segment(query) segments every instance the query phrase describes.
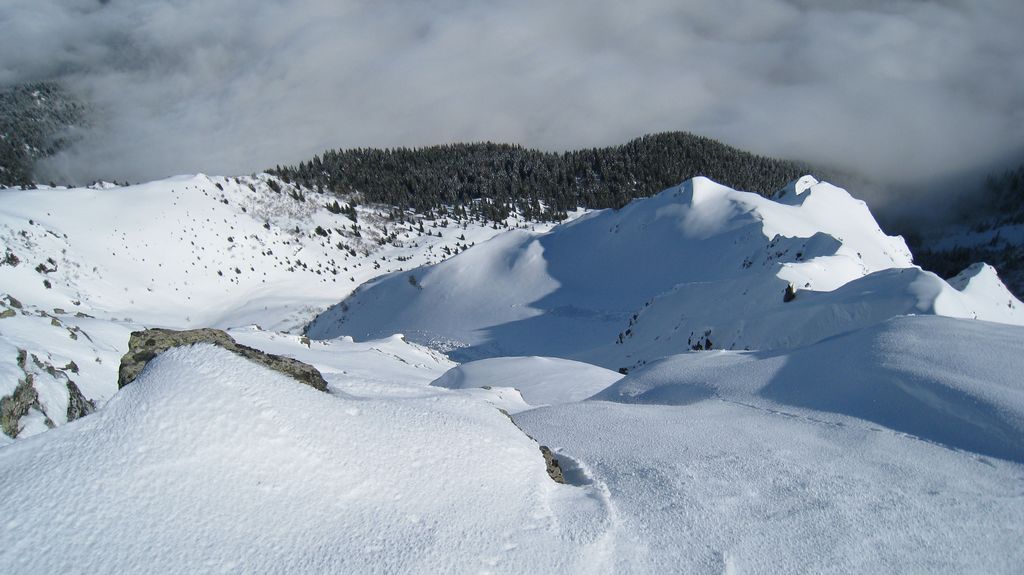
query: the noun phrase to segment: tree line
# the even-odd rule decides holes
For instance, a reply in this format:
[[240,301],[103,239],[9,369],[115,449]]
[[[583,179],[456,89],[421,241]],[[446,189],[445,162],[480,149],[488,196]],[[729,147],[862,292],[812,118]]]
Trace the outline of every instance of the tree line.
[[520,210],[527,218],[557,220],[574,208],[620,208],[634,198],[649,196],[692,177],[702,175],[737,189],[770,194],[795,178],[813,170],[806,164],[756,155],[708,138],[681,131],[644,136],[622,145],[562,152],[547,152],[510,144],[470,143],[413,148],[331,150],[294,166],[278,166],[268,171],[286,181],[319,190],[360,197],[361,201],[391,205],[426,212],[448,206],[460,206],[494,221],[505,218],[511,210]]

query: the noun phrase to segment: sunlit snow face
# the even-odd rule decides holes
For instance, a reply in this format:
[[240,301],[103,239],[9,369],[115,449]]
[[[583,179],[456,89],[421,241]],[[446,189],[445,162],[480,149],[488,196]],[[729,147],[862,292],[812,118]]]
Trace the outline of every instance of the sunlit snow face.
[[934,1],[812,3],[801,0],[736,0],[716,3],[657,0],[639,5],[610,2],[518,3],[436,1],[431,3],[302,1],[289,3],[7,0],[0,24],[0,84],[55,78],[66,80],[103,112],[79,147],[49,163],[49,171],[86,181],[95,178],[144,180],[183,172],[244,173],[307,158],[329,147],[418,145],[460,140],[501,140],[549,149],[618,143],[646,132],[687,129],[761,152],[867,170],[877,177],[918,177],[972,165],[1024,145],[1024,41],[1016,28],[1024,18],[1024,4],[1016,0],[980,0],[968,4]]
[[685,237],[693,239],[705,239],[721,233],[730,227],[735,227],[740,224],[735,217],[740,211],[736,203],[726,200],[687,204],[676,204],[664,206],[658,209],[656,218],[668,217],[677,219],[679,229]]

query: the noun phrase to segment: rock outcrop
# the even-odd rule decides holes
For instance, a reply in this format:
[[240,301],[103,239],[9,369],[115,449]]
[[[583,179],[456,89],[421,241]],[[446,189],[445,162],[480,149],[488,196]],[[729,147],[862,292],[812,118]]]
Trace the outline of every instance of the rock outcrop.
[[327,392],[327,383],[320,372],[312,366],[291,358],[271,354],[236,343],[225,331],[209,328],[181,331],[154,328],[131,333],[128,352],[122,357],[119,369],[118,387],[122,388],[135,380],[149,362],[162,352],[174,347],[205,343],[216,345],[252,361],[293,378],[320,391]]
[[[42,415],[42,421],[46,426],[51,428],[60,423],[70,422],[93,412],[96,408],[93,402],[84,397],[77,385],[69,376],[67,372],[78,373],[78,366],[72,361],[63,368],[55,367],[45,356],[41,358],[35,354],[23,349],[18,349],[17,366],[22,372],[16,388],[10,395],[0,398],[0,431],[12,438],[17,438],[21,434],[23,426],[22,419],[34,411]],[[56,411],[54,406],[46,406],[40,399],[40,393],[36,387],[41,385],[52,392],[55,386],[61,386],[67,389],[67,407],[63,413]],[[64,409],[59,401],[60,410]]]
[[507,417],[518,430],[531,440],[539,444],[539,449],[545,461],[546,470],[550,478],[557,483],[562,484],[567,484],[559,462],[553,451],[547,445],[540,445],[538,441],[523,430],[515,421],[509,412],[498,407],[498,411]]
[[11,395],[0,398],[0,427],[5,434],[12,438],[16,438],[21,430],[20,421],[33,409],[42,410],[38,400],[38,394],[32,384],[32,380],[30,378],[21,380]]
[[540,445],[540,450],[545,460],[547,473],[551,479],[557,483],[563,484],[567,483],[561,468],[559,460],[555,456],[551,449],[544,445]]

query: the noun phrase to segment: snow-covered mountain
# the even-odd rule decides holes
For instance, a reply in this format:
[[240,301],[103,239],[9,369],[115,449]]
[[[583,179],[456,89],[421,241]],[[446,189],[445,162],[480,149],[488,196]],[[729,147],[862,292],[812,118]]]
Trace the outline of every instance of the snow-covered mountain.
[[282,183],[267,175],[233,177],[183,176],[134,186],[99,184],[89,188],[0,189],[0,375],[0,397],[19,397],[20,415],[6,416],[0,443],[13,435],[28,436],[75,418],[106,402],[116,391],[117,370],[131,331],[145,327],[189,328],[258,326],[271,331],[294,331],[302,328],[315,314],[348,295],[355,287],[376,275],[435,262],[517,226],[546,227],[512,216],[502,226],[440,214],[433,218],[370,206],[349,206],[343,199]]
[[332,337],[343,333],[363,339],[400,331],[412,340],[448,351],[457,359],[515,355],[552,355],[586,361],[613,369],[696,348],[769,349],[796,347],[905,314],[930,314],[1024,324],[1024,307],[1001,284],[991,268],[970,269],[952,285],[914,266],[903,239],[884,235],[864,203],[838,188],[807,177],[794,182],[771,198],[733,190],[699,177],[649,199],[637,200],[620,210],[596,212],[543,234],[524,232],[502,236],[440,264],[391,275],[360,288],[356,293],[315,320],[307,331],[313,337]]
[[[462,573],[1017,572],[1024,561],[1024,386],[1024,312],[991,267],[978,263],[947,282],[915,266],[902,239],[884,235],[863,203],[839,188],[804,177],[769,199],[697,178],[621,209],[587,213],[553,228],[511,218],[502,225],[365,206],[259,175],[235,178],[190,176],[135,186],[0,191],[0,405],[4,434],[0,434],[0,572],[451,572]],[[239,344],[306,363],[322,374],[326,393],[210,344],[177,347],[153,357],[136,379],[118,391],[118,368],[131,332],[145,327],[186,328],[221,327]]]
[[[40,305],[73,310],[83,306],[99,318],[130,318],[140,323],[176,326],[233,326],[270,318],[276,322],[266,328],[293,328],[306,322],[315,308],[333,303],[367,279],[387,272],[435,262],[500,232],[481,222],[457,222],[445,216],[432,220],[412,214],[356,206],[357,220],[327,208],[347,208],[337,197],[280,183],[268,176],[229,178],[200,176],[179,177],[135,186],[102,186],[92,189],[3,190],[0,233],[6,253],[22,261],[22,265],[3,267],[3,290],[17,290]],[[507,225],[522,225],[521,221],[510,220]]]
[[1024,200],[1024,163],[1015,168],[987,176],[983,185],[965,186],[969,192],[961,194],[961,198],[954,202],[953,210],[945,213],[947,221],[927,224],[907,222],[903,225],[911,229],[912,248],[922,266],[935,271],[944,277],[951,277],[972,262],[985,262],[995,267],[1011,292],[1019,296],[1024,294]]

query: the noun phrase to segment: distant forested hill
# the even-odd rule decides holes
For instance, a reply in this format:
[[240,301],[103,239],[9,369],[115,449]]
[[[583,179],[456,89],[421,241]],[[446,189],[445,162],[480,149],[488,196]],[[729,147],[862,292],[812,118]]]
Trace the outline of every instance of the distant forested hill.
[[955,275],[972,263],[982,261],[994,266],[1009,289],[1019,297],[1024,297],[1024,162],[1016,168],[988,176],[978,192],[967,197],[957,211],[961,216],[951,225],[907,236],[917,264],[947,278]]
[[86,118],[86,108],[55,83],[31,83],[0,89],[0,186],[30,185],[34,183],[33,170],[36,161],[57,152],[68,144],[73,127],[82,125]]
[[565,211],[581,206],[591,208],[619,208],[634,198],[648,196],[694,176],[703,175],[733,188],[769,194],[800,175],[814,171],[805,164],[755,155],[710,139],[683,132],[673,132],[645,136],[617,146],[556,153],[529,149],[515,145],[486,143],[445,145],[417,148],[332,150],[296,166],[277,167],[270,172],[291,182],[344,194],[359,193],[364,201],[394,205],[424,211],[444,206],[465,206],[495,220],[504,217],[510,209],[519,208],[529,217],[560,220]]

